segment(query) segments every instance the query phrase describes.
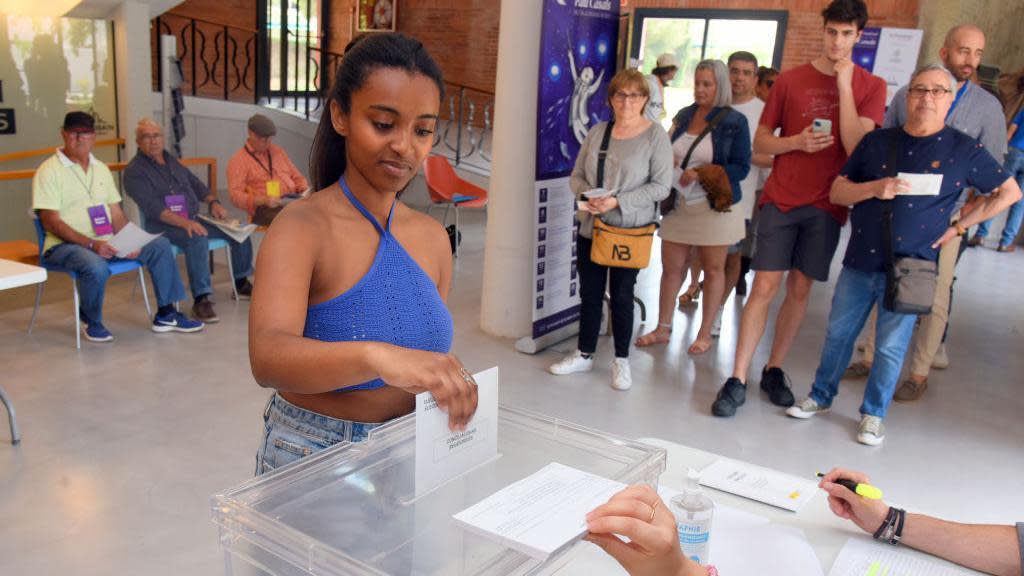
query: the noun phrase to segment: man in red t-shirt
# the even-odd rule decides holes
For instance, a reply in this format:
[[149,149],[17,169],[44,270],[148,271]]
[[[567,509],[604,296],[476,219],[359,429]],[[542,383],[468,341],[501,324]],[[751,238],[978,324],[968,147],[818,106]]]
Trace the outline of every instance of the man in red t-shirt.
[[841,227],[846,220],[846,209],[829,202],[830,185],[865,133],[882,124],[885,108],[886,82],[853,63],[850,57],[868,19],[867,7],[862,0],[834,0],[823,12],[823,54],[811,62],[782,73],[775,82],[757,127],[753,152],[775,156],[771,175],[763,188],[752,268],[757,272],[742,315],[733,373],[721,388],[711,410],[716,417],[732,416],[745,399],[747,371],[766,326],[769,307],[787,273],[785,298],[775,323],[775,333],[770,358],[762,373],[760,386],[777,406],[792,406],[794,399],[782,365],[805,314],[809,294],[814,281],[826,281]]

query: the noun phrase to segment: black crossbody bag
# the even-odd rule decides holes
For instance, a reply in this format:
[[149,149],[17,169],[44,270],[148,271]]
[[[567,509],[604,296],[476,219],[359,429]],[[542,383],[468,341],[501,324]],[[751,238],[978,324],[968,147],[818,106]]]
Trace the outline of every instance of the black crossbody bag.
[[[938,271],[937,262],[913,257],[896,257],[894,251],[893,200],[883,200],[882,230],[886,277],[886,287],[883,305],[888,310],[895,313],[920,315],[931,313],[937,283]],[[890,145],[888,165],[891,178],[897,176],[898,148],[898,132],[894,130]]]

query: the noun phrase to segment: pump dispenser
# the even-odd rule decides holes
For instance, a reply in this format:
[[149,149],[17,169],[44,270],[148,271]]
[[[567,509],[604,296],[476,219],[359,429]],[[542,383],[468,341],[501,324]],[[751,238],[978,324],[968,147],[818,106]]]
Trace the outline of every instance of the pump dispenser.
[[714,510],[714,503],[704,492],[699,484],[700,474],[696,470],[690,469],[687,476],[687,485],[681,494],[671,500],[672,509],[677,521],[678,536],[682,550],[685,556],[702,565],[706,565],[708,560],[711,524]]

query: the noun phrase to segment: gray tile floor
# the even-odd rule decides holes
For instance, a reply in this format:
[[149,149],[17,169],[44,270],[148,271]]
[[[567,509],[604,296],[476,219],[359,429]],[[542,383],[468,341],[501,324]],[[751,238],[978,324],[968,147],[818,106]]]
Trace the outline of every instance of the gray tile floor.
[[[248,303],[234,303],[221,266],[216,289],[221,322],[196,335],[154,335],[129,278],[114,279],[107,297],[106,314],[116,342],[74,349],[67,281],[55,277],[34,335],[23,333],[30,315],[31,289],[0,299],[0,380],[16,404],[25,440],[12,448],[0,414],[0,575],[220,574],[223,566],[208,508],[209,495],[251,477],[264,404],[269,394],[254,383],[248,367],[246,326]],[[663,349],[633,353],[634,389],[624,393],[609,388],[611,343],[601,340],[598,369],[592,374],[555,378],[543,368],[576,345],[570,340],[534,357],[515,353],[512,340],[488,337],[478,327],[484,233],[482,213],[464,212],[464,241],[451,299],[456,325],[455,351],[473,369],[502,366],[502,401],[630,437],[656,436],[806,476],[839,464],[868,471],[894,502],[966,521],[1007,523],[1024,518],[1024,399],[1020,396],[1024,379],[1024,253],[998,254],[990,249],[972,249],[961,264],[949,346],[951,369],[934,372],[928,395],[916,405],[895,405],[888,420],[889,436],[882,448],[872,449],[854,443],[854,430],[862,385],[844,384],[834,412],[812,421],[790,421],[753,389],[737,417],[724,421],[709,416],[709,404],[731,366],[739,303],[727,304],[722,338],[707,356],[690,359],[684,349],[696,331],[699,313],[678,313],[673,341]],[[820,349],[832,285],[816,287],[805,324],[787,366],[798,395],[807,392]],[[639,292],[653,309],[657,289],[654,269],[643,273]],[[759,368],[768,354],[762,345],[753,364]]]

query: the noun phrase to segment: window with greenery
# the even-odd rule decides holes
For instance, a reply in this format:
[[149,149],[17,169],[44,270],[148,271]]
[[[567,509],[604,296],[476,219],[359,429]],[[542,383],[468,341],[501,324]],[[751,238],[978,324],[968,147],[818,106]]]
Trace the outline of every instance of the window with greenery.
[[261,66],[265,73],[261,75],[264,80],[263,93],[273,97],[278,96],[301,95],[316,91],[316,79],[320,54],[322,0],[260,0]]
[[751,52],[758,58],[759,64],[780,68],[787,21],[787,11],[775,11],[660,9],[637,9],[634,16],[631,52],[645,74],[654,68],[657,57],[664,53],[674,53],[680,64],[680,69],[673,81],[665,89],[665,108],[668,113],[666,123],[670,122],[675,111],[692,103],[694,71],[699,61],[710,58],[726,60],[731,53],[741,50]]

